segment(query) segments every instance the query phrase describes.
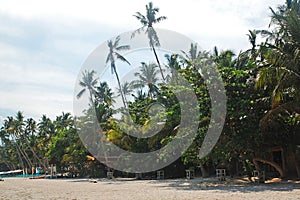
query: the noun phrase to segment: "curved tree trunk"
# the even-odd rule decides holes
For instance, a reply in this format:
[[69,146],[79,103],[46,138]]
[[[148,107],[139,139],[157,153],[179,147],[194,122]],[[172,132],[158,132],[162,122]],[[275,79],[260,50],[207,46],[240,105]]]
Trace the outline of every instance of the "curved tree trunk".
[[46,168],[46,167],[42,161],[41,163],[41,161],[37,155],[36,153],[31,146],[29,141],[28,138],[25,137],[25,140],[29,148],[33,154],[33,155],[37,160],[39,163],[40,166],[41,164],[44,168],[45,170]]
[[16,151],[18,156],[19,162],[19,163],[23,169],[24,171],[25,167],[25,166],[21,156],[21,154],[17,145],[16,146]]
[[267,160],[259,158],[253,158],[253,161],[256,168],[259,168],[258,165],[257,161],[258,162],[262,162],[260,163],[268,164],[275,168],[279,173],[280,174],[280,178],[284,178],[285,177],[285,173],[283,169],[276,163],[272,161]]
[[[123,92],[119,78],[118,74],[116,70],[116,67],[114,66],[113,69],[117,79],[118,84],[120,91],[121,96],[124,106],[125,110],[127,107],[127,103],[124,97],[125,95],[124,96]],[[114,65],[116,64],[112,64]]]
[[161,75],[163,79],[164,82],[165,80],[165,78],[160,64],[156,51],[153,44],[151,42],[151,46],[155,56],[158,66],[160,70]]
[[13,168],[12,164],[8,163],[10,162],[4,161],[5,165],[7,166],[10,171],[14,170],[14,166]]

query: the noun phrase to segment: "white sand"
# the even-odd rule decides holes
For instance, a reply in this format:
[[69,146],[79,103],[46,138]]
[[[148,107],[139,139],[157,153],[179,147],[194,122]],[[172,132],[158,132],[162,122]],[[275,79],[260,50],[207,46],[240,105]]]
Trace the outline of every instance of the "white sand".
[[110,180],[102,179],[97,181],[97,183],[93,183],[86,179],[36,179],[34,180],[26,178],[7,178],[0,182],[0,200],[9,199],[67,199],[76,200],[89,199],[112,200],[152,200],[156,199],[163,200],[185,200],[208,199],[220,200],[229,199],[237,200],[244,199],[250,199],[295,200],[300,200],[300,182],[288,183],[256,184],[241,184],[231,183],[227,185],[200,179],[186,180],[182,179],[172,180],[162,180],[158,181],[154,180],[131,181],[127,180]]

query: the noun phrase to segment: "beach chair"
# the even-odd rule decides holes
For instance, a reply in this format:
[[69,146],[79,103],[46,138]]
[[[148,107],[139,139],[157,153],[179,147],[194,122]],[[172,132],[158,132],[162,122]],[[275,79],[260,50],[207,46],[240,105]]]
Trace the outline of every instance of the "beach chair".
[[193,179],[195,177],[195,173],[193,169],[188,169],[190,170],[185,170],[186,172],[186,178],[189,179]]
[[216,169],[216,176],[219,181],[225,181],[226,179],[226,169]]
[[164,179],[164,170],[161,170],[157,171],[157,179],[159,180]]

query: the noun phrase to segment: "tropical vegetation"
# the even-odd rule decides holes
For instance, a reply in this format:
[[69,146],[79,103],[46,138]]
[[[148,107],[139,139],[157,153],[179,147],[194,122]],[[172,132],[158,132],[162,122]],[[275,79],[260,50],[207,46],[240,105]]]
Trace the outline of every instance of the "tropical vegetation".
[[[131,65],[120,50],[130,49],[129,45],[120,45],[121,40],[119,36],[107,42],[109,52],[106,63],[110,65],[111,71],[116,77],[118,87],[115,91],[108,83],[99,81],[95,71],[83,71],[80,83],[81,90],[77,95],[78,100],[87,92],[90,100],[90,108],[85,111],[85,116],[75,120],[85,120],[91,116],[92,111],[96,112],[97,119],[103,131],[102,139],[109,141],[125,150],[140,153],[154,151],[161,148],[171,142],[180,127],[180,103],[177,98],[174,91],[181,91],[189,89],[178,86],[182,77],[188,81],[197,97],[199,114],[199,124],[196,136],[192,144],[180,158],[165,168],[173,171],[171,177],[183,177],[184,169],[195,168],[203,176],[214,174],[216,168],[225,168],[230,175],[246,175],[250,177],[254,169],[260,169],[269,170],[271,176],[300,176],[300,14],[300,0],[287,0],[286,4],[270,10],[272,14],[269,30],[249,30],[248,37],[251,48],[237,53],[231,50],[220,50],[216,47],[211,51],[199,51],[196,44],[190,44],[190,50],[181,54],[165,54],[165,60],[159,60],[157,53],[160,45],[159,36],[152,25],[167,19],[165,16],[157,17],[159,10],[150,2],[146,7],[146,16],[138,12],[133,16],[141,22],[142,27],[133,32],[132,37],[145,31],[149,40],[149,45],[155,56],[155,63],[141,60],[138,72],[134,74],[135,80],[121,84],[116,63],[117,59]],[[45,168],[49,167],[49,162],[54,160],[60,172],[76,172],[82,176],[101,176],[105,170],[105,166],[95,159],[87,150],[76,132],[75,121],[70,113],[63,113],[52,120],[45,115],[36,120],[30,118],[26,119],[20,111],[14,116],[9,116],[5,119],[0,131],[0,171],[19,169],[29,169],[39,166]],[[214,63],[220,76],[225,85],[225,90],[227,98],[227,113],[223,130],[218,142],[210,154],[201,159],[198,155],[211,121],[211,101],[207,81],[203,78],[203,74],[207,69]],[[114,107],[115,97],[122,97],[123,106],[129,111],[129,115],[123,115],[117,119],[114,115],[119,112],[119,108]],[[150,130],[158,129],[158,125],[150,122],[154,120],[163,125],[156,135],[148,138],[129,135],[126,131],[145,136]],[[158,108],[148,106],[158,103],[164,105],[163,111]],[[132,122],[136,124],[147,128],[137,128]],[[158,82],[161,77],[164,82]],[[261,43],[257,44],[258,38]]]

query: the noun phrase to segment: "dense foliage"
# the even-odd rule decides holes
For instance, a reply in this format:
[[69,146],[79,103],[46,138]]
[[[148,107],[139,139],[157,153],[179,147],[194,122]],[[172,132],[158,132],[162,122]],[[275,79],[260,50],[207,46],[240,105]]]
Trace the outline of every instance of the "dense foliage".
[[[166,19],[166,17],[154,17],[159,10],[150,3],[146,7],[147,12],[145,16],[138,12],[135,17],[142,23],[143,27],[134,32],[133,36],[145,30],[148,35],[150,46],[154,53],[157,63],[149,63],[141,61],[140,71],[134,74],[137,79],[129,83],[121,84],[117,70],[116,59],[129,63],[119,50],[131,48],[125,45],[120,45],[118,36],[115,41],[108,41],[109,54],[106,62],[109,63],[118,83],[118,91],[114,92],[106,82],[99,82],[94,71],[84,71],[80,85],[82,89],[76,97],[80,98],[86,91],[89,95],[91,108],[86,111],[85,120],[90,117],[93,109],[103,130],[103,139],[107,140],[126,150],[141,153],[159,149],[170,142],[176,134],[180,123],[180,103],[173,91],[179,92],[189,89],[179,85],[181,76],[188,81],[197,97],[199,114],[199,126],[196,137],[190,147],[174,165],[182,164],[187,168],[191,167],[195,168],[199,167],[203,176],[213,173],[214,169],[220,167],[228,169],[230,175],[250,174],[257,165],[256,160],[264,160],[276,168],[283,177],[286,171],[268,158],[271,147],[278,146],[285,148],[295,157],[297,169],[300,177],[299,156],[300,130],[300,2],[296,0],[288,0],[286,4],[275,10],[271,9],[272,15],[270,30],[257,30],[249,31],[249,38],[252,48],[236,55],[232,50],[226,50],[220,51],[216,48],[211,52],[197,50],[197,44],[191,44],[190,52],[184,52],[180,55],[165,55],[166,60],[162,62],[158,60],[155,47],[159,47],[159,38],[153,27],[154,24]],[[78,171],[83,175],[100,175],[94,172],[102,168],[100,163],[90,158],[90,154],[85,148],[76,132],[72,116],[68,113],[64,113],[53,120],[44,115],[37,121],[30,118],[26,120],[21,111],[14,117],[7,117],[1,127],[0,164],[0,171],[37,166],[47,167],[50,160],[55,160],[60,171]],[[225,90],[227,97],[227,113],[221,137],[211,153],[201,160],[198,155],[210,122],[211,102],[207,85],[201,73],[208,69],[214,63],[225,85]],[[128,135],[124,130],[140,134],[144,134],[156,128],[157,124],[150,124],[152,120],[163,123],[163,127],[156,135],[149,138],[141,138]],[[128,108],[130,116],[122,114],[122,120],[114,118],[114,113],[123,113],[122,109],[113,107],[114,99],[116,95],[122,96],[124,108]],[[165,111],[157,110],[148,106],[157,103],[165,105]],[[134,123],[146,128],[137,129],[131,122],[130,117]],[[256,44],[258,36],[262,40],[261,44]],[[148,111],[152,111],[156,115],[151,115]],[[163,82],[159,82],[159,78],[163,78]],[[167,67],[164,71],[162,64]],[[167,82],[173,86],[166,86]]]

